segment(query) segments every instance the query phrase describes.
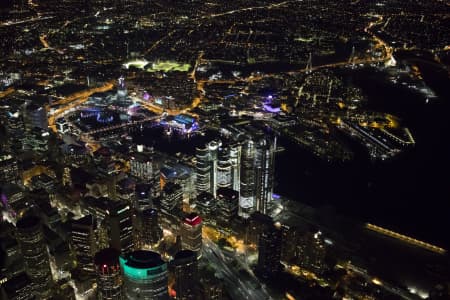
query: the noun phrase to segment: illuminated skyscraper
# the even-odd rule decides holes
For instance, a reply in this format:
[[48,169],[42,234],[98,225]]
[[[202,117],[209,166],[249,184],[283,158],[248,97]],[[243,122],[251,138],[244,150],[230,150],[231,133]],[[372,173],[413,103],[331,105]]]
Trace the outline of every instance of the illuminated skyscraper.
[[202,192],[209,192],[215,196],[216,194],[215,190],[217,183],[217,150],[221,143],[214,141],[212,141],[203,147],[196,149],[196,171],[197,179],[196,183],[197,189],[197,194],[200,194]]
[[203,192],[197,196],[195,203],[196,207],[196,211],[198,211],[203,218],[212,221],[210,220],[215,220],[216,204],[216,199],[214,199],[213,195],[207,192]]
[[227,187],[230,188],[232,184],[232,168],[230,160],[230,155],[229,148],[219,148],[218,152],[217,169],[217,188],[223,187]]
[[227,188],[219,188],[217,191],[217,209],[218,221],[224,225],[228,225],[234,218],[238,216],[239,197],[239,193],[233,189]]
[[30,102],[26,107],[26,116],[25,120],[26,120],[27,129],[29,130],[36,127],[41,129],[48,130],[48,124],[47,113],[44,107],[37,104]]
[[179,163],[166,162],[161,169],[161,180],[162,186],[170,182],[177,183],[182,187],[183,193],[183,201],[189,202],[193,199],[196,192],[195,179],[195,175],[191,168]]
[[72,248],[75,253],[75,257],[77,262],[77,266],[82,270],[88,272],[94,272],[93,258],[96,251],[96,236],[95,232],[96,228],[96,222],[92,215],[88,215],[77,220],[72,221],[72,225],[71,240]]
[[169,182],[164,186],[162,195],[161,200],[161,210],[169,214],[178,214],[182,209],[183,191],[180,185],[175,183]]
[[123,283],[119,262],[119,258],[120,252],[113,248],[106,248],[96,253],[94,259],[96,275],[97,289],[97,299],[102,300],[119,300],[123,299],[122,287]]
[[17,239],[18,239],[25,264],[27,274],[28,274],[35,287],[36,294],[45,299],[50,296],[52,281],[49,262],[49,259],[45,242],[41,223],[39,218],[35,216],[26,216],[18,221],[16,225],[17,229]]
[[[28,275],[23,272],[11,278],[3,285],[5,292],[6,299],[11,300],[35,300],[36,296],[31,292],[29,292],[33,290],[33,284]],[[2,292],[0,289],[0,298],[2,298]]]
[[255,165],[255,209],[263,213],[267,213],[268,206],[270,201],[272,201],[273,185],[274,162],[275,156],[276,142],[276,138],[272,139],[266,136],[260,138],[257,142],[256,146]]
[[250,139],[243,143],[242,147],[241,164],[240,189],[239,210],[239,214],[245,218],[249,217],[254,209],[255,201],[255,155],[256,151],[254,141]]
[[153,180],[155,176],[155,174],[159,174],[159,169],[155,159],[154,161],[154,153],[153,148],[149,148],[148,150],[144,150],[144,148],[141,144],[137,147],[138,151],[133,153],[130,162],[130,167],[131,175],[144,181],[145,182],[149,182]]
[[150,251],[146,251],[138,250],[130,253],[126,255],[120,256],[119,260],[124,280],[124,293],[125,299],[133,300],[137,299],[154,300],[168,300],[168,276],[167,265],[161,258],[160,254]]
[[239,192],[240,190],[240,177],[241,165],[241,144],[237,143],[235,144],[230,145],[229,150],[229,155],[231,167],[231,188]]
[[133,229],[132,227],[131,212],[130,207],[128,204],[121,202],[111,202],[110,204],[108,220],[109,230],[110,246],[118,250],[122,253],[126,253],[131,252],[134,246],[133,244],[132,233]]
[[9,183],[15,183],[18,181],[19,177],[18,167],[17,162],[13,157],[11,154],[1,153],[0,154],[0,182]]
[[196,166],[197,181],[196,179],[197,194],[201,194],[203,192],[209,192],[215,197],[218,188],[232,188],[238,191],[240,190],[240,177],[241,169],[240,165],[241,155],[241,148],[240,144],[234,144],[222,147],[222,141],[211,141],[203,147],[197,148],[196,151],[196,157],[197,161]]
[[152,207],[152,203],[151,186],[150,184],[137,184],[135,185],[134,198],[133,196],[134,204],[134,208],[139,211],[143,211],[144,210]]
[[196,252],[189,250],[182,250],[175,255],[174,259],[171,263],[171,267],[173,271],[175,279],[175,283],[174,288],[176,292],[176,299],[185,300],[192,300],[196,299],[195,289],[197,281],[198,265],[197,260],[197,256]]
[[272,200],[274,164],[276,145],[276,138],[261,134],[251,134],[249,138],[243,142],[242,146],[240,186],[239,214],[247,219],[253,211],[258,211],[262,213],[266,213],[270,202]]
[[200,216],[194,213],[192,213],[183,218],[181,225],[181,232],[182,248],[185,249],[194,251],[198,255],[196,256],[201,256],[202,240],[202,220]]
[[211,178],[210,179],[211,166],[209,162],[209,152],[207,146],[200,148],[196,148],[196,183],[197,193],[199,194],[202,192],[210,192]]

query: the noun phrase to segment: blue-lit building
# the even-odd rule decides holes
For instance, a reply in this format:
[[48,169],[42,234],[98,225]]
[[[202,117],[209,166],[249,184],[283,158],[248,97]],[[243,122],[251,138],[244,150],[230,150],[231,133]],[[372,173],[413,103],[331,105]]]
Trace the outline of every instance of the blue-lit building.
[[124,293],[125,299],[164,300],[168,299],[168,276],[167,263],[162,260],[160,255],[156,252],[139,250],[140,251],[135,251],[119,258],[121,268],[124,280]]
[[194,131],[198,129],[199,127],[196,118],[186,114],[179,114],[174,117],[170,120],[166,121],[166,124],[172,129],[180,131],[184,133],[189,133]]

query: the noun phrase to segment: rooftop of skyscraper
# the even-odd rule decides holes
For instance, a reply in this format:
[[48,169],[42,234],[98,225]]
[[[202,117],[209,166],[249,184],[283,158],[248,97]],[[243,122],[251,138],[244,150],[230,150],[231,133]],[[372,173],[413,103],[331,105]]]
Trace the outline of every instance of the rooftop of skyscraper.
[[139,250],[130,253],[122,257],[125,261],[125,265],[134,268],[142,269],[153,268],[163,265],[165,262],[161,258],[160,254],[152,251]]

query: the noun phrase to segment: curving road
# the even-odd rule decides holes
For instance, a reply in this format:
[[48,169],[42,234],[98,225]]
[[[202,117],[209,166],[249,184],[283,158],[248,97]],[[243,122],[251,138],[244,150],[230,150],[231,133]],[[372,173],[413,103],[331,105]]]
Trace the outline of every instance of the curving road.
[[231,266],[232,258],[227,258],[218,246],[208,238],[204,236],[203,239],[203,255],[204,259],[208,260],[211,266],[215,269],[217,276],[222,280],[227,291],[233,299],[239,300],[243,299],[256,300],[267,300],[272,298],[263,287],[254,277],[248,276],[244,278],[239,274],[239,270]]

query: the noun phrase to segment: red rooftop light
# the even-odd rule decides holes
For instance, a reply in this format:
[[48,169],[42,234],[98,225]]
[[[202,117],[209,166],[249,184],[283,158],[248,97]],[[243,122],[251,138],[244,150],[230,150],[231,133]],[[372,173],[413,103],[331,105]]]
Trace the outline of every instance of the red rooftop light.
[[201,217],[197,215],[191,217],[187,217],[184,219],[184,223],[189,225],[194,226],[200,224],[202,221]]

